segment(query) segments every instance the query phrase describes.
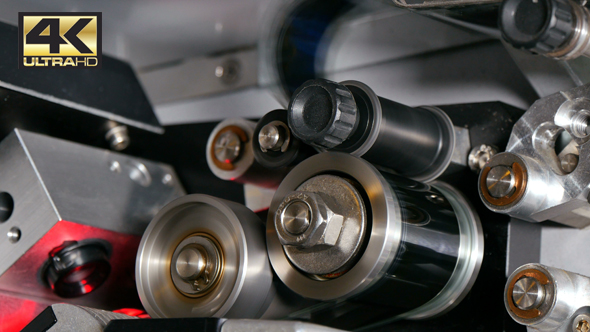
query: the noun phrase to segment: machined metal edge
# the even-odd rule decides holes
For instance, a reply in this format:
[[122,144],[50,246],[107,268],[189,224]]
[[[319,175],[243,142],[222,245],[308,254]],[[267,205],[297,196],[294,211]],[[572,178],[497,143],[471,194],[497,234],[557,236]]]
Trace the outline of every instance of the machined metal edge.
[[[358,294],[377,282],[391,264],[400,245],[402,228],[401,213],[397,197],[383,176],[369,163],[361,159],[344,153],[326,152],[307,159],[294,168],[281,183],[271,202],[267,224],[267,247],[270,260],[275,272],[287,287],[303,297],[320,300],[342,300]],[[343,173],[360,183],[365,190],[368,197],[373,218],[371,230],[366,236],[368,237],[367,245],[359,261],[346,273],[338,278],[327,280],[314,280],[299,271],[290,264],[276,233],[273,220],[275,212],[285,196],[311,177],[321,174],[335,173]]]
[[[136,263],[136,273],[137,289],[142,303],[149,314],[153,317],[201,317],[256,318],[264,312],[268,296],[272,289],[272,272],[266,255],[264,241],[264,227],[258,217],[251,211],[239,204],[202,194],[193,194],[176,199],[163,208],[150,223],[140,243]],[[227,263],[234,266],[226,265],[221,279],[210,297],[190,298],[177,291],[170,277],[170,259],[175,246],[190,234],[207,231],[213,227],[217,231],[208,231],[221,245]],[[193,307],[196,301],[210,301],[216,304],[205,308]],[[197,216],[191,214],[190,208],[200,208],[207,211]],[[208,219],[203,216],[207,213],[218,217]],[[163,243],[174,247],[162,247],[161,238],[165,239]],[[165,233],[173,228],[175,234]]]

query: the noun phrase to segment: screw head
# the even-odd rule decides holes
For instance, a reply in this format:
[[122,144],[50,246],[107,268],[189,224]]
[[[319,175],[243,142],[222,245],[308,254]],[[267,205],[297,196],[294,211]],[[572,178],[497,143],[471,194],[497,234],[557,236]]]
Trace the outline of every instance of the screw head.
[[281,221],[283,224],[286,231],[292,234],[296,235],[304,233],[308,229],[310,225],[311,215],[311,211],[309,205],[303,201],[299,200],[295,200],[290,203],[284,210],[281,216]]
[[266,150],[278,150],[282,146],[284,139],[281,134],[280,129],[276,126],[272,124],[267,124],[259,131],[258,139],[261,149]]
[[241,141],[239,135],[231,131],[228,131],[221,134],[217,139],[214,145],[214,154],[216,159],[222,162],[229,163],[233,162],[240,156],[241,150]]
[[488,191],[491,196],[495,198],[499,198],[507,196],[511,193],[514,188],[515,184],[515,177],[511,169],[505,166],[496,166],[491,169],[487,175],[486,180],[486,186]]
[[538,308],[542,303],[544,299],[545,295],[545,290],[544,286],[539,283],[537,279],[530,277],[523,277],[516,282],[514,286],[512,296],[514,303],[519,309],[524,310],[528,310]]
[[19,241],[21,237],[21,230],[17,227],[12,227],[7,233],[8,240],[12,243],[15,243]]
[[202,253],[196,248],[191,246],[185,246],[178,255],[175,263],[175,267],[177,272],[179,276],[185,279],[195,279],[201,275],[205,268],[206,264],[206,260]]

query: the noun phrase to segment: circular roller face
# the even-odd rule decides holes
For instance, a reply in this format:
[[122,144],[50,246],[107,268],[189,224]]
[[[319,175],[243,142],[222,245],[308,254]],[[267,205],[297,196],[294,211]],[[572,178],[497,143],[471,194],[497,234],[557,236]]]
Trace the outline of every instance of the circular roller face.
[[[359,293],[373,285],[390,265],[395,256],[400,242],[401,230],[401,212],[395,195],[386,181],[374,167],[365,161],[343,153],[321,153],[300,163],[282,182],[272,200],[267,223],[267,246],[269,257],[275,272],[288,287],[300,295],[309,298],[321,300],[329,300],[344,299]],[[298,270],[291,265],[279,240],[274,225],[274,215],[285,196],[294,191],[307,180],[318,174],[336,174],[343,173],[350,176],[366,190],[366,195],[369,199],[370,211],[373,221],[371,227],[367,231],[368,240],[365,249],[360,258],[346,273],[336,278],[328,280],[321,280],[313,279]]]
[[211,133],[208,140],[206,150],[206,157],[208,165],[212,172],[218,177],[224,180],[234,180],[239,178],[247,172],[254,162],[254,155],[252,147],[252,140],[254,129],[257,123],[239,118],[231,118],[223,121],[218,124]]
[[140,298],[147,312],[154,318],[200,317],[256,318],[264,312],[267,297],[272,288],[272,274],[265,251],[264,240],[264,226],[255,214],[242,205],[205,195],[196,194],[182,197],[170,203],[161,210],[152,221],[146,230],[140,244],[136,265],[136,274],[137,286]]

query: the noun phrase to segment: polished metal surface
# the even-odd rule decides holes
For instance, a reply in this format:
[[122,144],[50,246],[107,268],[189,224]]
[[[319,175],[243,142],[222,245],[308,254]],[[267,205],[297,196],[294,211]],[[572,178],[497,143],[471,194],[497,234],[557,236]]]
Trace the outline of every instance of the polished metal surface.
[[[534,222],[549,220],[579,228],[590,225],[590,206],[587,199],[588,195],[590,164],[585,162],[590,156],[590,136],[586,132],[586,124],[590,116],[590,85],[585,85],[557,93],[538,100],[530,108],[514,125],[505,153],[498,154],[491,158],[486,167],[502,166],[512,168],[516,162],[526,173],[521,184],[524,188],[521,193],[517,187],[518,199],[509,201],[497,201],[486,197],[480,181],[480,195],[487,207],[494,211],[508,214],[514,217]],[[571,138],[560,151],[557,145],[564,137]],[[488,172],[484,169],[480,176]]]
[[269,123],[261,129],[258,138],[259,143],[262,150],[279,150],[283,144],[285,140],[285,135],[281,133],[281,129],[277,126],[271,123]]
[[170,271],[174,285],[180,292],[188,296],[197,296],[204,294],[218,283],[224,266],[222,251],[212,238],[204,234],[195,234],[187,237],[177,246],[172,255]]
[[127,127],[123,125],[115,125],[113,128],[109,129],[105,135],[105,139],[109,142],[111,149],[117,151],[121,151],[127,148],[130,144],[130,140]]
[[[285,179],[277,191],[271,204],[267,226],[267,245],[270,260],[276,273],[289,288],[304,297],[322,300],[343,300],[361,294],[372,287],[383,287],[383,275],[391,276],[391,280],[395,280],[396,269],[390,265],[404,254],[398,253],[405,227],[411,227],[403,222],[407,212],[402,213],[400,199],[386,178],[370,164],[363,160],[346,154],[326,152],[310,158],[298,165]],[[276,223],[282,205],[290,196],[299,195],[303,192],[315,192],[329,196],[343,192],[342,185],[348,181],[341,177],[328,174],[340,174],[356,182],[366,192],[367,202],[363,208],[370,209],[367,213],[372,219],[367,221],[372,227],[367,229],[364,252],[356,258],[356,263],[344,271],[328,275],[310,275],[293,266],[294,262],[293,256],[288,252],[296,246],[284,246],[281,242],[276,227],[281,224]],[[434,187],[441,193],[444,204],[449,204],[457,215],[455,228],[462,236],[449,238],[446,255],[457,255],[457,264],[452,264],[448,277],[441,286],[440,292],[421,306],[393,318],[420,319],[439,315],[449,310],[461,301],[469,291],[477,276],[483,256],[483,234],[479,220],[470,204],[453,188],[442,183],[435,183]],[[330,257],[338,258],[337,254],[316,259],[315,265],[308,261],[309,266],[329,265]],[[300,255],[307,256],[315,255],[329,249],[318,247],[316,250],[301,251]],[[452,241],[458,242],[458,251],[451,253]],[[405,223],[425,223],[424,219],[409,220]],[[347,199],[338,198],[338,202],[346,206]],[[427,199],[419,189],[421,199]],[[391,306],[397,300],[392,297]],[[421,185],[417,183],[411,189]]]
[[512,297],[515,304],[519,309],[523,310],[527,310],[534,309],[540,306],[544,298],[545,294],[545,290],[543,286],[539,282],[537,279],[530,277],[523,277],[515,283],[512,293]]
[[234,132],[229,131],[221,134],[217,139],[214,144],[214,152],[215,158],[219,161],[227,163],[231,163],[237,159],[240,155],[242,142],[241,144],[240,137]]
[[277,213],[280,213],[281,217],[280,221],[287,232],[296,235],[298,235],[306,231],[310,225],[310,219],[311,211],[309,205],[303,201],[292,201],[282,212],[278,211]]
[[[534,263],[521,266],[510,275],[505,289],[504,300],[506,308],[511,317],[518,323],[527,326],[528,331],[554,332],[577,332],[577,328],[584,328],[583,320],[590,315],[589,307],[590,301],[590,278],[585,276],[541,264]],[[514,293],[520,292],[520,286],[524,286],[533,297],[528,302],[534,302],[530,306],[526,307],[517,304],[518,297],[513,297]],[[544,291],[544,295],[539,303],[534,291],[534,284],[538,284]]]
[[512,171],[509,167],[501,166],[496,166],[491,169],[487,175],[486,180],[486,185],[487,189],[491,196],[498,198],[507,196],[514,188],[515,184],[515,178]]
[[[141,241],[137,257],[136,269],[137,291],[146,310],[153,318],[196,317],[259,318],[268,307],[273,288],[270,266],[265,252],[263,224],[255,214],[242,205],[205,195],[196,194],[182,197],[165,206],[156,216],[148,227]],[[201,288],[205,273],[191,283],[186,278],[182,280],[173,267],[186,247],[205,248],[200,253],[207,258],[207,263],[220,268],[216,283],[214,271],[209,274],[209,289]],[[214,247],[219,248],[219,257],[214,257]]]
[[246,183],[268,188],[276,188],[288,170],[284,169],[280,170],[268,170],[255,161],[252,143],[254,130],[256,126],[255,122],[239,118],[229,118],[221,122],[214,128],[209,137],[206,147],[206,158],[209,168],[213,174],[221,179],[234,181],[246,184]]
[[[358,253],[363,242],[367,226],[367,218],[362,197],[350,182],[340,177],[328,175],[319,175],[306,181],[285,197],[275,212],[274,222],[275,228],[290,263],[306,273],[317,276],[340,273],[349,268]],[[288,215],[293,215],[292,211],[296,212],[303,211],[304,216],[309,217],[309,226],[301,233],[289,232]]]
[[498,153],[497,149],[493,147],[488,145],[483,144],[475,147],[469,152],[468,159],[468,164],[471,169],[475,172],[479,173],[483,169],[485,165],[491,157]]

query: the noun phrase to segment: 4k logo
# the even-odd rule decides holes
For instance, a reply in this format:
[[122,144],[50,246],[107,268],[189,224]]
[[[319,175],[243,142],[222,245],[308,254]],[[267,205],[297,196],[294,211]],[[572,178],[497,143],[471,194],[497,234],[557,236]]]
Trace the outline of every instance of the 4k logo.
[[19,13],[19,41],[20,45],[19,68],[42,67],[79,67],[84,68],[101,66],[102,18],[102,13]]

